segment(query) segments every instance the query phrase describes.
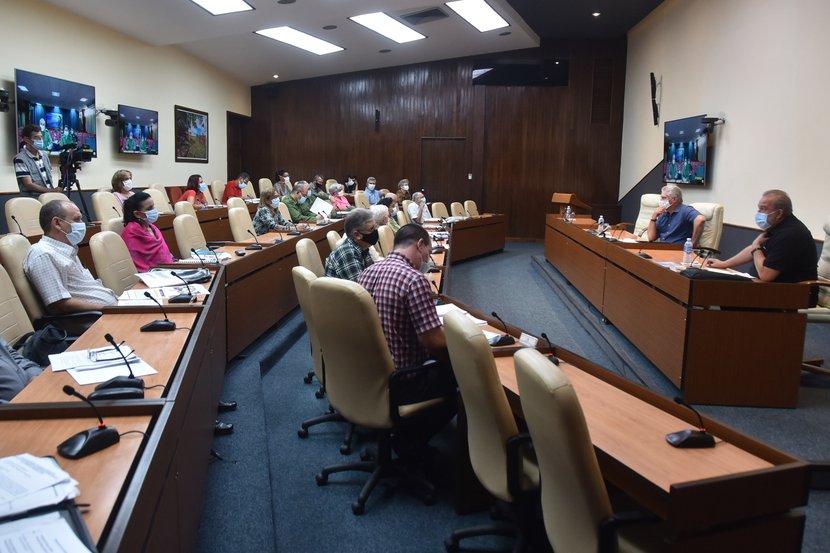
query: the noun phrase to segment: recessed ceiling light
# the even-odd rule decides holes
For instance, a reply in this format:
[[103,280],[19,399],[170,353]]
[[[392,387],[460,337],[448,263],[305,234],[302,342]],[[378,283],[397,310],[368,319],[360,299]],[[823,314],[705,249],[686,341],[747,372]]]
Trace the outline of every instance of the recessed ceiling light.
[[253,10],[254,8],[249,4],[243,0],[190,0],[194,3],[205,9],[213,15],[221,15],[230,13],[234,13]]
[[601,14],[601,12],[593,12],[592,14],[593,18],[594,16],[595,18],[600,16]]
[[323,27],[322,28],[322,29],[327,30],[332,30],[337,29],[337,25],[327,25]]
[[488,4],[483,0],[455,0],[457,1],[446,2],[446,5],[467,21],[481,32],[492,30],[509,26],[509,24]]
[[274,74],[273,77],[274,79],[278,79],[279,77],[279,75],[278,74]]
[[256,31],[257,34],[288,44],[319,55],[322,55],[344,50],[343,48],[287,26],[283,26]]
[[415,31],[382,12],[378,12],[350,17],[349,19],[370,29],[400,44],[422,39],[427,37]]

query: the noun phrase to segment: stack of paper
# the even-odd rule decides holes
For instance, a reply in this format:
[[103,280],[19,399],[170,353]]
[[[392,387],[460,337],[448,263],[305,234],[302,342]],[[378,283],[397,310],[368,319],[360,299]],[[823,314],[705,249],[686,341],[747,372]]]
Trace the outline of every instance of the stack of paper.
[[65,500],[77,497],[79,493],[78,484],[70,475],[61,469],[54,459],[37,457],[30,454],[23,454],[0,459],[0,518],[22,513],[41,507],[55,505]]
[[[137,289],[126,290],[118,297],[118,306],[152,306],[157,304],[145,296],[145,292],[149,292],[151,296],[161,303],[165,300],[179,295],[188,293],[188,287],[182,285],[177,286],[164,286],[159,288]],[[209,290],[201,284],[189,284],[190,295],[209,295]]]
[[480,325],[484,325],[488,324],[486,320],[479,319],[470,314],[464,310],[453,304],[445,304],[441,305],[437,305],[436,308],[437,313],[443,325],[443,317],[448,313],[452,311],[457,311],[465,315],[469,319],[476,324]]
[[[68,351],[58,354],[54,354],[49,357],[53,372],[65,371],[76,380],[79,385],[85,385],[103,382],[117,376],[129,376],[129,371],[121,355],[111,347],[106,347],[87,350]],[[133,373],[137,377],[156,374],[156,370],[136,356],[132,348],[122,343],[119,347],[129,363]]]
[[84,545],[64,518],[57,511],[45,514],[12,521],[0,524],[0,553],[52,553],[56,552],[67,553],[91,553],[90,549]]

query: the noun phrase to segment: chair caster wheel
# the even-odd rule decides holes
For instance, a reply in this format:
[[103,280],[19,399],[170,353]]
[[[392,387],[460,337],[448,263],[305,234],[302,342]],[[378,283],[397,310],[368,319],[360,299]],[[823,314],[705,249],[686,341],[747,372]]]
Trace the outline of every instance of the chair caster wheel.
[[323,486],[327,484],[328,479],[327,475],[325,475],[322,473],[317,473],[319,474],[315,475],[315,480],[318,486]]
[[308,430],[304,428],[300,428],[297,432],[299,438],[303,439],[307,438],[309,434]]
[[342,444],[339,449],[340,453],[343,455],[350,455],[352,450],[351,451],[351,446],[346,444]]
[[356,502],[352,504],[351,508],[354,515],[360,515],[364,514],[365,510],[365,506],[364,505],[357,502]]
[[315,396],[317,399],[321,399],[323,398],[325,394],[322,388],[321,388],[316,391],[315,392]]
[[457,552],[459,549],[459,543],[451,538],[446,538],[444,544],[445,550],[449,553]]
[[314,378],[310,375],[305,375],[307,376],[303,377],[303,380],[305,384],[311,384],[313,379]]

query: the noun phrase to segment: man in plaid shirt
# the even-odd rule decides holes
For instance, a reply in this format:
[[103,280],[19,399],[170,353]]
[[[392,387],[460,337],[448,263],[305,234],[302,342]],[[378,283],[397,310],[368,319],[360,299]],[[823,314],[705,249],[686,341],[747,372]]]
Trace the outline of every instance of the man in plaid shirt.
[[372,260],[369,250],[378,241],[379,235],[373,214],[368,209],[355,209],[345,217],[345,231],[346,239],[326,258],[325,276],[348,280],[357,281],[358,277],[365,268],[372,264]]

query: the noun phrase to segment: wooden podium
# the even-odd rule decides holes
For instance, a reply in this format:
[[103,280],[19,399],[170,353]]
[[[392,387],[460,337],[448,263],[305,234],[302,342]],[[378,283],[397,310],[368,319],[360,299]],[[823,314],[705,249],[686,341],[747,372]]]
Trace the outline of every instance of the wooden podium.
[[592,207],[579,199],[575,194],[569,193],[559,193],[557,192],[552,195],[551,199],[555,212],[560,214],[564,214],[568,205],[570,205],[574,214],[578,214],[591,215]]

